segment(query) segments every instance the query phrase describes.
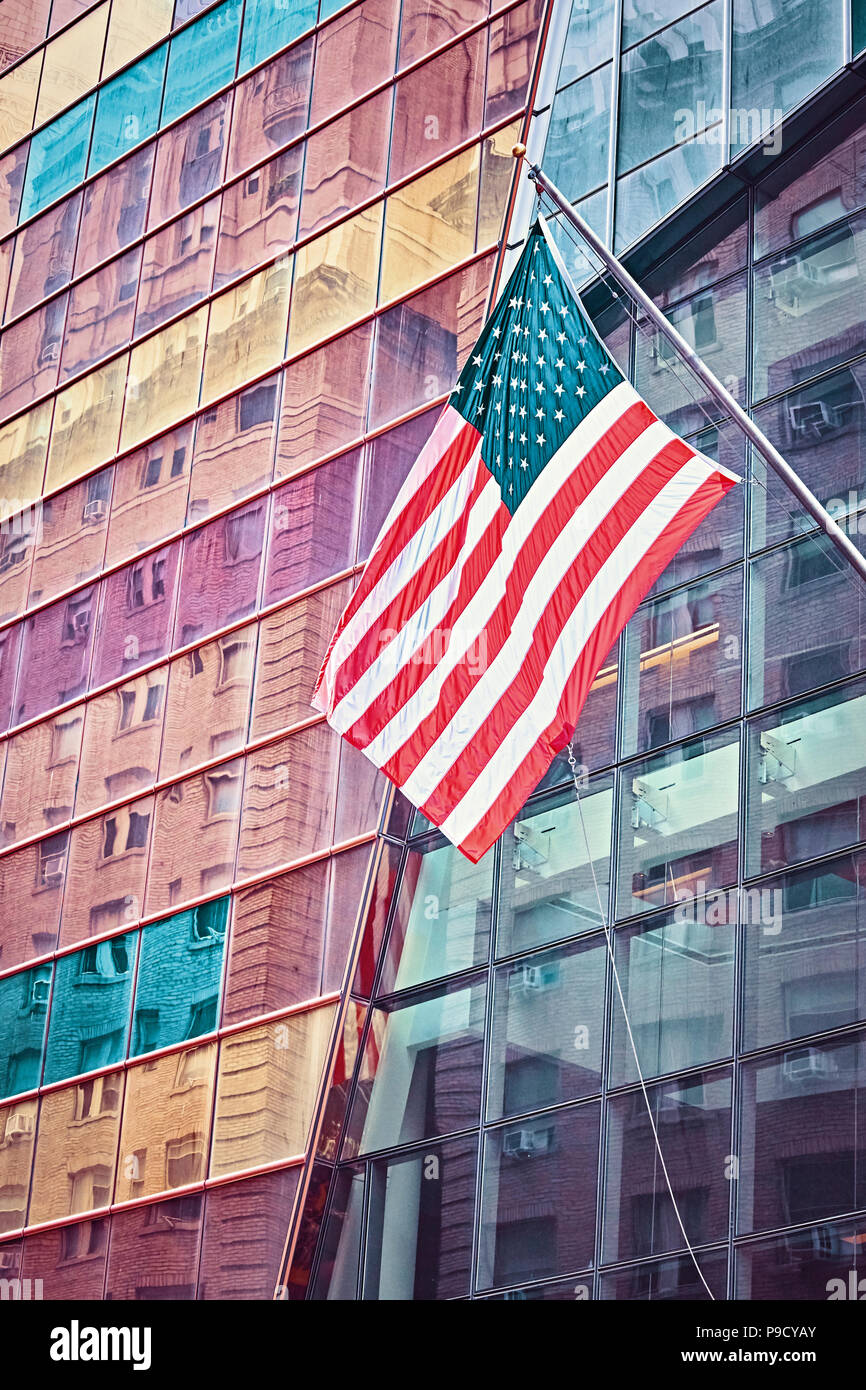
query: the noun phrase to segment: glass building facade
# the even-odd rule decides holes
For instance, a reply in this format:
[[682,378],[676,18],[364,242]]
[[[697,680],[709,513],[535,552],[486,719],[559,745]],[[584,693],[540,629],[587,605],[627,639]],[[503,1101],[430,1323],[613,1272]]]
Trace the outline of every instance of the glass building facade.
[[43,1280],[45,1298],[619,1299],[702,1296],[664,1183],[609,961],[605,921],[680,1214],[717,1298],[826,1298],[827,1281],[856,1269],[866,1232],[860,1062],[866,1039],[866,982],[860,972],[860,873],[866,895],[866,621],[861,590],[665,347],[597,277],[557,220],[554,233],[612,352],[657,414],[751,482],[731,493],[671,563],[600,669],[575,737],[581,796],[562,757],[498,844],[471,866],[312,713],[308,698],[330,635],[391,503],[481,327],[490,294],[526,232],[533,198],[517,188],[511,145],[522,137],[855,539],[865,535],[866,105],[858,100],[866,11],[857,0],[718,0],[693,8],[673,0],[220,0],[0,0],[0,1277]]

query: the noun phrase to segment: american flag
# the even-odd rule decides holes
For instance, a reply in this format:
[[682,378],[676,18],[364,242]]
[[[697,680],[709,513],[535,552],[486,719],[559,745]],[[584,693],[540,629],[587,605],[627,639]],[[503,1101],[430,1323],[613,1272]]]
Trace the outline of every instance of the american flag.
[[571,737],[594,677],[624,624],[685,539],[739,479],[686,444],[661,423],[627,381],[592,328],[540,217],[430,437],[413,466],[380,532],[361,579],[337,626],[312,699],[331,725],[368,756],[469,859],[476,863],[507,825]]

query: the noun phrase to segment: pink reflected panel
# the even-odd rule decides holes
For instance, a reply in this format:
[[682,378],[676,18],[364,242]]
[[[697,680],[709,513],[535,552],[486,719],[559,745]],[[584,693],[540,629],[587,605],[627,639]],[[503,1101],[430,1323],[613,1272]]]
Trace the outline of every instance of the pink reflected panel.
[[266,578],[265,603],[289,596],[349,567],[354,559],[357,500],[360,474],[361,450],[356,449],[314,469],[287,483],[275,492]]
[[288,365],[284,371],[283,403],[277,454],[276,477],[287,476],[317,459],[353,442],[363,433],[366,419],[370,348],[373,334],[372,324],[364,324]]
[[172,618],[181,542],[177,542],[135,560],[104,579],[98,638],[90,684],[95,687],[119,678],[167,654],[170,648]]
[[268,483],[272,475],[280,379],[277,374],[205,411],[198,419],[190,487],[188,520],[195,522]]
[[20,672],[15,703],[15,723],[24,722],[83,694],[87,690],[97,613],[99,585],[90,585],[25,619]]
[[29,141],[25,141],[4,155],[0,155],[0,237],[4,237],[15,228],[18,218],[29,147]]
[[296,1167],[209,1189],[206,1199],[204,1230],[199,1270],[197,1298],[203,1300],[271,1300],[280,1277],[280,1268],[295,1196],[302,1168]]
[[63,903],[60,944],[65,946],[133,923],[142,915],[154,802],[153,796],[148,796],[78,825],[69,832],[69,859]]
[[111,510],[106,560],[111,565],[134,555],[139,550],[158,543],[183,527],[186,514],[194,427],[189,421],[121,459],[117,464]]
[[25,607],[36,537],[40,534],[39,518],[35,509],[28,509],[5,521],[0,528],[0,622],[18,616]]
[[339,737],[322,721],[288,736],[247,755],[247,762],[237,870],[239,879],[278,868],[329,846],[332,842],[335,786],[339,751]]
[[334,835],[335,844],[378,829],[384,796],[389,782],[372,761],[343,739],[340,745],[340,755]]
[[77,192],[20,230],[15,238],[5,319],[22,314],[48,295],[64,286],[72,276],[82,194]]
[[77,375],[126,345],[132,337],[136,296],[142,252],[140,247],[136,247],[76,285],[70,294],[61,366],[61,381]]
[[507,12],[489,26],[490,37],[487,91],[484,120],[485,125],[489,125],[519,111],[525,104],[543,9],[543,0],[528,0],[523,4]]
[[305,236],[378,194],[385,186],[391,119],[392,93],[389,89],[368,100],[309,137],[304,168],[304,186],[299,235]]
[[370,427],[376,428],[394,418],[395,414],[405,412],[451,390],[477,338],[483,323],[495,257],[491,255],[387,311],[377,321]]
[[[325,964],[322,986],[323,992],[342,988],[350,951],[362,906],[362,895],[373,860],[378,858],[379,842],[347,850],[331,858]],[[374,877],[372,907],[374,913],[381,912],[383,929],[389,901],[386,891],[383,897],[378,888],[381,870]],[[386,863],[393,857],[395,874],[400,856],[400,848],[383,842]]]
[[7,328],[0,335],[0,421],[23,409],[56,386],[67,299],[67,294],[62,294]]
[[388,183],[393,183],[446,154],[451,149],[477,134],[481,126],[484,98],[487,34],[483,29],[401,80],[397,85]]
[[358,562],[366,560],[391,506],[411,467],[434,428],[441,411],[437,408],[412,419],[372,441],[367,447],[364,487],[361,515]]
[[112,1300],[142,1301],[155,1299],[181,1301],[194,1300],[204,1193],[169,1198],[165,1202],[114,1213],[111,1222],[105,1297]]
[[30,1280],[41,1279],[44,1300],[102,1300],[106,1254],[108,1246],[109,1218],[103,1217],[36,1233],[25,1238],[22,1260],[21,1278]]
[[104,556],[112,490],[113,466],[109,466],[45,501],[42,507],[41,522],[34,547],[33,565],[30,577],[29,602],[33,604],[45,601],[68,588],[71,581],[84,581],[93,577],[102,567]]
[[292,245],[296,232],[304,147],[301,142],[245,176],[224,191],[216,257],[215,288],[219,288],[276,255]]
[[192,203],[212,193],[222,180],[230,109],[231,94],[227,92],[162,134],[157,141],[152,192],[147,225],[151,229],[176,216]]
[[311,36],[241,82],[236,89],[233,121],[228,162],[228,177],[251,169],[303,133],[306,127],[315,39]]
[[393,75],[400,7],[391,0],[364,0],[323,27],[318,33],[310,121],[311,125],[319,123]]
[[186,537],[179,600],[175,628],[175,646],[184,646],[248,615],[256,605],[268,498],[261,498],[204,526]]
[[3,43],[0,49],[0,71],[11,65],[46,37],[51,0],[5,0],[2,16],[3,26]]
[[231,940],[222,1022],[227,1024],[299,1003],[320,994],[326,916],[329,861],[325,859],[245,890],[235,896]]
[[135,336],[148,332],[203,299],[211,288],[220,204],[218,196],[190,211],[148,240],[145,246],[136,314]]
[[102,174],[85,189],[76,259],[75,274],[82,274],[125,248],[144,231],[156,145],[151,143]]
[[[366,905],[359,959],[352,987],[355,993],[367,998],[371,996],[377,966],[397,877],[401,854],[400,848],[387,843],[374,861],[372,886]],[[336,959],[331,967],[335,973],[339,968]]]
[[24,624],[20,623],[0,630],[0,732],[5,731],[11,723],[12,711]]
[[4,969],[16,966],[54,949],[57,943],[67,859],[68,832],[61,832],[49,836],[37,843],[16,851],[0,859],[0,948]]
[[486,18],[488,10],[488,0],[404,0],[401,20],[399,65],[401,69],[458,35],[472,25]]
[[148,913],[170,911],[183,902],[208,893],[216,893],[228,888],[233,880],[244,769],[244,759],[236,758],[174,784],[157,795],[146,904]]

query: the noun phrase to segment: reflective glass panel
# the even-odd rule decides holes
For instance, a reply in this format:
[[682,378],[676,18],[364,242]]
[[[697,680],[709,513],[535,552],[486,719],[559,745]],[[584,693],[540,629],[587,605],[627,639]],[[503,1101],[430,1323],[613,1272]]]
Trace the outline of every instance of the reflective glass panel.
[[258,738],[269,733],[274,733],[308,718],[312,693],[332,634],[352,591],[352,580],[345,580],[299,599],[262,620],[260,625],[257,671],[250,737]]
[[[291,1217],[294,1197],[302,1169],[298,1166],[212,1189],[207,1194],[196,1298],[203,1300],[271,1300],[280,1278],[285,1236]],[[238,1270],[237,1248],[243,1248],[243,1270]],[[262,1220],[262,1212],[267,1213],[267,1220]],[[231,1240],[225,1239],[228,1232],[232,1233]]]
[[155,133],[158,128],[167,55],[167,45],[162,45],[100,88],[98,98],[88,170],[92,175]]
[[49,120],[59,111],[68,106],[98,81],[110,5],[105,3],[95,7],[77,23],[47,45],[36,114],[37,124]]
[[[141,259],[141,248],[136,247],[77,284],[70,293],[61,364],[61,381],[77,375],[127,344],[132,336],[136,297]],[[59,306],[60,301],[54,300],[52,306]]]
[[53,966],[48,964],[0,979],[0,1094],[3,1098],[33,1089],[40,1084]]
[[[227,889],[233,880],[243,768],[242,759],[219,764],[206,773],[197,774],[158,793],[147,891],[146,912],[162,913],[201,895]],[[190,824],[197,826],[195,838],[189,835]]]
[[479,169],[479,150],[477,146],[451,159],[387,198],[380,302],[395,299],[470,255],[474,251]]
[[176,776],[217,756],[239,751],[245,740],[255,652],[255,628],[247,627],[238,629],[173,661],[170,668],[168,700],[160,761],[160,777]]
[[246,0],[244,14],[239,66],[239,73],[244,73],[292,42],[315,23],[318,9],[317,0],[290,0],[290,3],[274,4],[272,0]]
[[148,229],[153,228],[174,217],[188,206],[212,193],[221,181],[231,108],[229,94],[215,99],[163,134],[156,143],[155,150],[153,189],[148,211]]
[[106,1208],[113,1199],[118,1137],[124,1080],[122,1071],[100,1075],[73,1086],[60,1089],[43,1096],[40,1107],[38,1139],[33,1172],[33,1184],[28,1219],[33,1224]]
[[184,114],[232,79],[235,73],[237,42],[242,5],[240,0],[226,0],[171,39],[162,113],[162,125],[168,124]]
[[340,741],[323,721],[248,754],[238,862],[238,877],[245,877],[278,867],[327,847],[332,842],[336,771]]
[[296,253],[288,347],[289,354],[294,355],[372,311],[375,304],[383,210],[381,203],[342,222],[339,226],[301,247]]
[[[193,1193],[158,1203],[115,1213],[112,1217],[104,1296],[111,1300],[148,1301],[166,1298],[192,1300],[195,1294],[204,1194]],[[188,1141],[185,1137],[172,1142],[172,1159],[181,1152]]]
[[478,133],[482,120],[486,61],[486,32],[479,31],[397,83],[389,166],[389,181],[393,183],[438,158]]
[[217,1044],[212,1042],[130,1067],[126,1074],[126,1093],[119,1153],[116,1198],[117,1202],[146,1196],[199,1181],[206,1177]]
[[[14,252],[10,273],[8,299],[6,305],[6,319],[25,312],[43,298],[66,284],[72,274],[81,199],[81,194],[77,193],[20,230],[14,240]],[[3,244],[12,251],[13,242],[9,241]]]
[[99,629],[91,672],[91,687],[101,686],[167,654],[171,635],[171,617],[177,580],[180,546],[176,544],[150,553],[108,576],[102,583]]
[[205,411],[198,419],[187,516],[190,522],[194,522],[264,486],[270,481],[273,468],[274,438],[278,404],[279,376],[272,376]]
[[299,229],[300,237],[310,234],[383,190],[388,159],[388,147],[391,122],[391,91],[385,91],[358,106],[321,130],[310,135],[306,143],[303,196]]
[[142,932],[129,1053],[133,1056],[192,1039],[216,1030],[219,1014],[219,997],[229,900],[221,898],[147,926]]
[[[573,0],[567,35],[557,85],[561,88],[612,56],[611,49],[613,40],[612,27],[614,0],[599,0],[591,6],[586,4],[584,0]],[[625,27],[625,15],[635,0],[626,0],[623,21]],[[626,31],[624,26],[623,43],[627,44]]]
[[218,288],[292,245],[296,232],[304,149],[303,143],[294,146],[230,186],[223,192],[214,286]]
[[120,445],[122,449],[132,448],[143,439],[167,428],[171,422],[195,409],[198,401],[207,328],[207,307],[203,306],[147,339],[131,351]]
[[102,73],[103,79],[133,60],[169,31],[172,26],[173,0],[139,0],[134,6],[122,5],[113,5],[108,28]]
[[156,145],[150,144],[127,158],[92,182],[84,189],[80,233],[76,255],[75,274],[81,274],[125,247],[143,233]]
[[80,182],[84,177],[96,98],[93,93],[31,137],[26,180],[21,200],[20,217],[23,221],[38,212]]
[[43,1082],[47,1084],[120,1062],[126,1054],[139,933],[134,932],[101,941],[60,958],[56,963],[51,1005],[51,1019]]
[[142,913],[153,812],[153,797],[147,797],[121,805],[97,818],[81,823],[69,833],[69,861],[61,927],[61,944],[65,946],[120,928],[136,920]]
[[373,334],[372,324],[365,324],[342,334],[324,347],[307,354],[288,365],[283,372],[283,401],[277,452],[276,477],[286,476],[314,460],[354,442],[363,431],[366,415],[370,350]]
[[274,264],[215,299],[211,304],[201,401],[208,403],[279,363],[284,353],[291,278],[291,257],[283,257]]
[[[274,494],[271,541],[265,583],[265,602],[269,603],[297,592],[351,566],[354,559],[354,541],[360,477],[360,449],[347,454],[315,468],[282,486]],[[303,548],[297,543],[302,533],[310,538]]]
[[165,698],[167,671],[163,665],[126,681],[119,687],[89,701],[86,705],[81,760],[76,792],[76,813],[82,815],[126,795],[134,795],[149,788],[156,780]]
[[[732,131],[732,153],[754,140],[843,64],[843,7],[820,0],[807,0],[801,4],[766,11],[747,0],[733,0],[732,107],[740,116],[737,128]],[[760,128],[756,130],[754,116],[760,111],[762,116]]]
[[576,82],[557,95],[553,108],[544,157],[546,171],[550,169],[550,178],[572,199],[580,198],[605,182],[607,178],[610,129],[610,109],[612,78],[612,68],[609,64]]
[[234,111],[228,160],[228,173],[231,178],[243,171],[250,171],[305,129],[312,76],[314,38],[310,37],[248,77],[237,85],[234,96]]
[[127,354],[123,355],[67,387],[56,396],[54,418],[45,482],[46,489],[55,489],[73,480],[116,453],[127,368]]
[[826,1223],[793,1231],[780,1237],[748,1243],[736,1250],[736,1298],[751,1301],[778,1300],[780,1285],[784,1282],[786,1300],[801,1300],[810,1302],[861,1299],[865,1290],[862,1247],[866,1233],[866,1223],[860,1220],[854,1222]]
[[146,242],[143,249],[143,263],[136,307],[136,336],[158,327],[165,321],[193,305],[207,294],[211,286],[220,208],[218,197],[198,206]]
[[120,460],[116,465],[106,556],[106,563],[111,564],[128,559],[139,550],[158,543],[182,527],[186,515],[193,433],[192,422],[180,426]]

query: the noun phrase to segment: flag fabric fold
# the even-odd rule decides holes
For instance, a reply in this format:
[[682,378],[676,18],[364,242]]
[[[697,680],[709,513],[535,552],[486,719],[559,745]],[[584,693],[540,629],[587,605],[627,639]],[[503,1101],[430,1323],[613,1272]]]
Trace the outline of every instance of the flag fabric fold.
[[398,494],[330,644],[312,700],[334,728],[368,756],[467,857],[476,863],[502,832],[572,735],[593,680],[622,627],[681,545],[739,478],[680,440],[659,420],[625,379],[585,315],[544,223],[540,218],[435,427]]

